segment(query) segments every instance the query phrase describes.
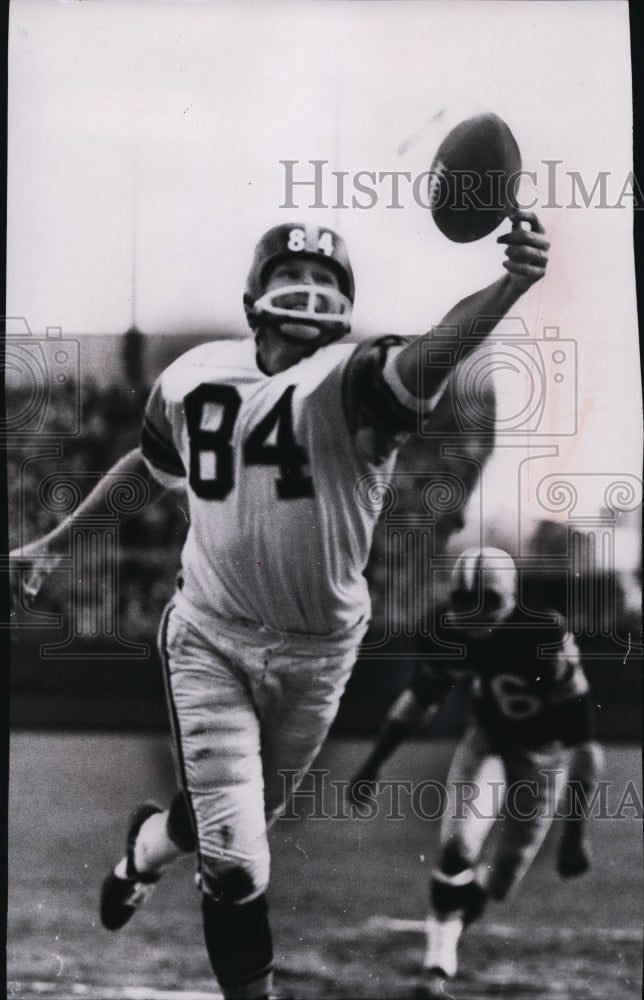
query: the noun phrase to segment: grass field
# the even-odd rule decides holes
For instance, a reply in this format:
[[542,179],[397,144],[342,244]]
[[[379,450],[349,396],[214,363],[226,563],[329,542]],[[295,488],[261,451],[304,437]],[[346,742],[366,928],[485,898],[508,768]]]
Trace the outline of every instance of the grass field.
[[[97,893],[104,874],[122,850],[127,815],[136,801],[152,796],[165,801],[174,787],[168,744],[164,737],[19,731],[12,738],[9,831],[8,995],[16,1000],[37,998],[109,1000],[202,1000],[218,997],[204,948],[191,858],[180,861],[163,879],[148,906],[119,935],[104,931],[97,919]],[[378,816],[369,820],[299,818],[280,821],[272,834],[273,874],[270,896],[280,990],[300,1000],[316,998],[408,998],[424,950],[423,925],[428,875],[436,852],[438,823],[412,814],[408,797],[401,796],[401,819],[392,818],[390,796],[382,792]],[[509,1000],[623,1000],[641,996],[642,857],[641,823],[629,808],[622,819],[597,819],[593,825],[595,864],[591,873],[573,883],[563,883],[554,872],[557,823],[515,898],[504,905],[493,905],[462,941],[460,975],[451,992],[457,1000],[503,997]],[[444,778],[453,744],[412,742],[399,750],[382,776],[396,781]],[[606,751],[610,804],[616,807],[629,780],[640,786],[640,753],[636,747],[612,746]],[[336,780],[347,779],[366,750],[363,740],[332,740],[315,764]],[[300,800],[298,813],[313,813],[313,800]],[[323,802],[328,812],[338,812],[333,794]]]

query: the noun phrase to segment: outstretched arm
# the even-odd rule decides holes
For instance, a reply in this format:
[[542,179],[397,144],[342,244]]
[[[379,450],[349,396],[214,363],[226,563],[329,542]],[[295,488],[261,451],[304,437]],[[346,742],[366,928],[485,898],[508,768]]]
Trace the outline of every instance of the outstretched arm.
[[[463,358],[481,343],[482,338],[491,332],[523,294],[546,273],[548,244],[543,227],[534,213],[519,210],[511,215],[512,231],[498,238],[497,242],[506,245],[506,259],[502,262],[507,273],[492,284],[465,298],[447,312],[439,324],[422,337],[417,339],[397,355],[395,365],[397,373],[403,385],[410,393],[430,398],[436,394],[453,369],[455,361]],[[432,363],[431,367],[423,371],[422,388],[420,384],[420,362],[424,343],[435,345],[445,356],[445,364]],[[476,322],[476,336],[468,339],[467,334]]]
[[594,740],[587,738],[571,747],[571,756],[568,782],[570,795],[570,808],[565,817],[563,832],[559,846],[557,861],[558,873],[565,879],[583,874],[590,867],[591,857],[588,823],[589,818],[587,805],[592,801],[597,781],[603,769],[603,750]]
[[[418,699],[412,688],[407,688],[400,695],[388,711],[373,748],[357,773],[352,779],[349,791],[351,798],[355,801],[356,797],[355,793],[358,786],[365,782],[371,783],[377,779],[381,767],[389,758],[398,746],[420,727],[428,711],[428,705]],[[436,710],[437,704],[431,707]]]
[[166,491],[151,475],[139,447],[124,455],[102,478],[76,509],[49,533],[21,547],[15,549],[10,553],[13,575],[14,595],[18,588],[18,577],[22,578],[22,586],[25,594],[32,600],[40,589],[45,578],[51,573],[66,550],[68,529],[77,519],[83,517],[100,516],[106,512],[106,498],[108,489],[119,475],[135,475],[141,478],[147,486],[151,499],[155,499]]
[[588,681],[582,668],[580,652],[575,639],[562,620],[561,642],[553,660],[554,684],[551,696],[555,732],[570,752],[567,794],[567,805],[557,859],[559,875],[566,878],[582,874],[589,868],[591,859],[588,823],[591,804],[597,781],[603,769],[603,751],[594,739],[594,709]]

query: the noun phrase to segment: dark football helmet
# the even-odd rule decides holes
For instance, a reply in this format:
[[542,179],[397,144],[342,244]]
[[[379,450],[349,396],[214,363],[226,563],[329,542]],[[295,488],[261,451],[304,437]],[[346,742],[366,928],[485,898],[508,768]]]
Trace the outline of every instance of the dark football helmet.
[[[345,243],[339,235],[327,227],[301,223],[286,223],[274,227],[265,233],[257,244],[248,276],[243,301],[249,325],[256,332],[266,323],[274,327],[287,339],[328,343],[345,335],[349,330],[355,291],[354,279]],[[323,259],[336,275],[340,290],[323,286],[298,284],[283,286],[266,293],[265,288],[272,269],[279,263],[298,258],[317,260]],[[289,328],[298,330],[297,334],[288,332]]]

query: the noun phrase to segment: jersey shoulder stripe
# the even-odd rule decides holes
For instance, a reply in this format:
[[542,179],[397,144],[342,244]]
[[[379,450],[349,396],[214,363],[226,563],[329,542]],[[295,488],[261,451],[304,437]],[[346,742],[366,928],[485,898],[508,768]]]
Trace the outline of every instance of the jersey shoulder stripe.
[[160,470],[176,477],[185,477],[185,470],[181,459],[173,443],[164,436],[146,415],[143,424],[141,442],[142,454],[146,460]]
[[409,343],[409,339],[398,336],[390,335],[363,342],[354,350],[344,371],[343,396],[347,420],[352,431],[357,430],[361,425],[396,432],[412,431],[418,428],[418,411],[410,409],[399,400],[394,390],[385,379],[383,372],[389,351]]

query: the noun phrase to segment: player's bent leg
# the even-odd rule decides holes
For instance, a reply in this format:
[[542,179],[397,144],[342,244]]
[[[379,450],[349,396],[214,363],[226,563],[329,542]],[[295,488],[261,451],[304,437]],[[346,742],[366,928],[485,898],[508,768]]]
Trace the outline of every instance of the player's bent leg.
[[356,650],[352,645],[333,656],[297,655],[282,655],[273,666],[273,677],[269,676],[257,698],[262,710],[262,749],[266,820],[269,826],[282,813],[289,798],[296,790],[318,753],[336,716],[340,700],[356,658]]
[[500,812],[505,782],[505,772],[502,759],[492,749],[487,733],[477,725],[471,725],[455,750],[447,780],[447,801],[441,824],[441,845],[442,857],[439,867],[448,874],[455,874],[466,867],[473,867],[477,864],[486,840]]
[[268,845],[265,834],[243,844],[243,835],[234,836],[226,847],[222,846],[215,856],[200,854],[199,883],[202,893],[202,911],[205,942],[213,971],[226,999],[249,1000],[268,997],[271,989],[273,952],[265,893],[268,883],[270,862]]
[[269,865],[268,845],[264,839],[263,850],[254,857],[238,863],[231,860],[201,858],[200,886],[202,891],[202,914],[205,941],[212,968],[226,999],[251,1000],[268,997],[272,986],[273,951],[265,892],[268,883]]
[[488,885],[489,896],[499,901],[506,899],[514,892],[531,865],[545,838],[556,812],[557,803],[565,787],[567,774],[565,753],[558,747],[550,748],[527,748],[516,747],[506,761],[508,784],[502,835],[497,851]]
[[137,807],[130,820],[127,837],[126,853],[114,870],[109,872],[101,886],[100,915],[103,925],[110,930],[120,929],[150,896],[165,867],[184,852],[169,835],[167,824],[169,813],[155,803],[147,802]]
[[269,854],[264,813],[260,734],[257,709],[250,689],[249,676],[261,673],[262,663],[255,664],[252,649],[224,633],[208,638],[179,616],[171,613],[163,647],[167,673],[167,687],[182,779],[187,794],[185,800],[175,799],[168,824],[176,841],[185,842],[194,826],[198,848],[198,882],[201,888],[204,938],[214,974],[226,998],[249,1000],[269,995],[273,954],[265,895],[269,876]]
[[205,941],[211,965],[226,1000],[258,1000],[269,997],[272,985],[273,951],[266,898],[264,892],[247,901],[235,901],[230,895],[230,890],[223,887],[221,899],[204,892],[202,896],[202,914]]
[[448,777],[448,797],[441,827],[441,854],[430,884],[430,906],[426,924],[426,951],[423,963],[423,972],[414,995],[419,1000],[433,1000],[434,996],[446,997],[445,982],[456,974],[458,945],[463,929],[482,913],[487,896],[486,890],[476,880],[475,867],[486,839],[498,815],[500,791],[504,783],[504,775],[500,759],[492,751],[486,734],[477,726],[471,726],[456,749]]

